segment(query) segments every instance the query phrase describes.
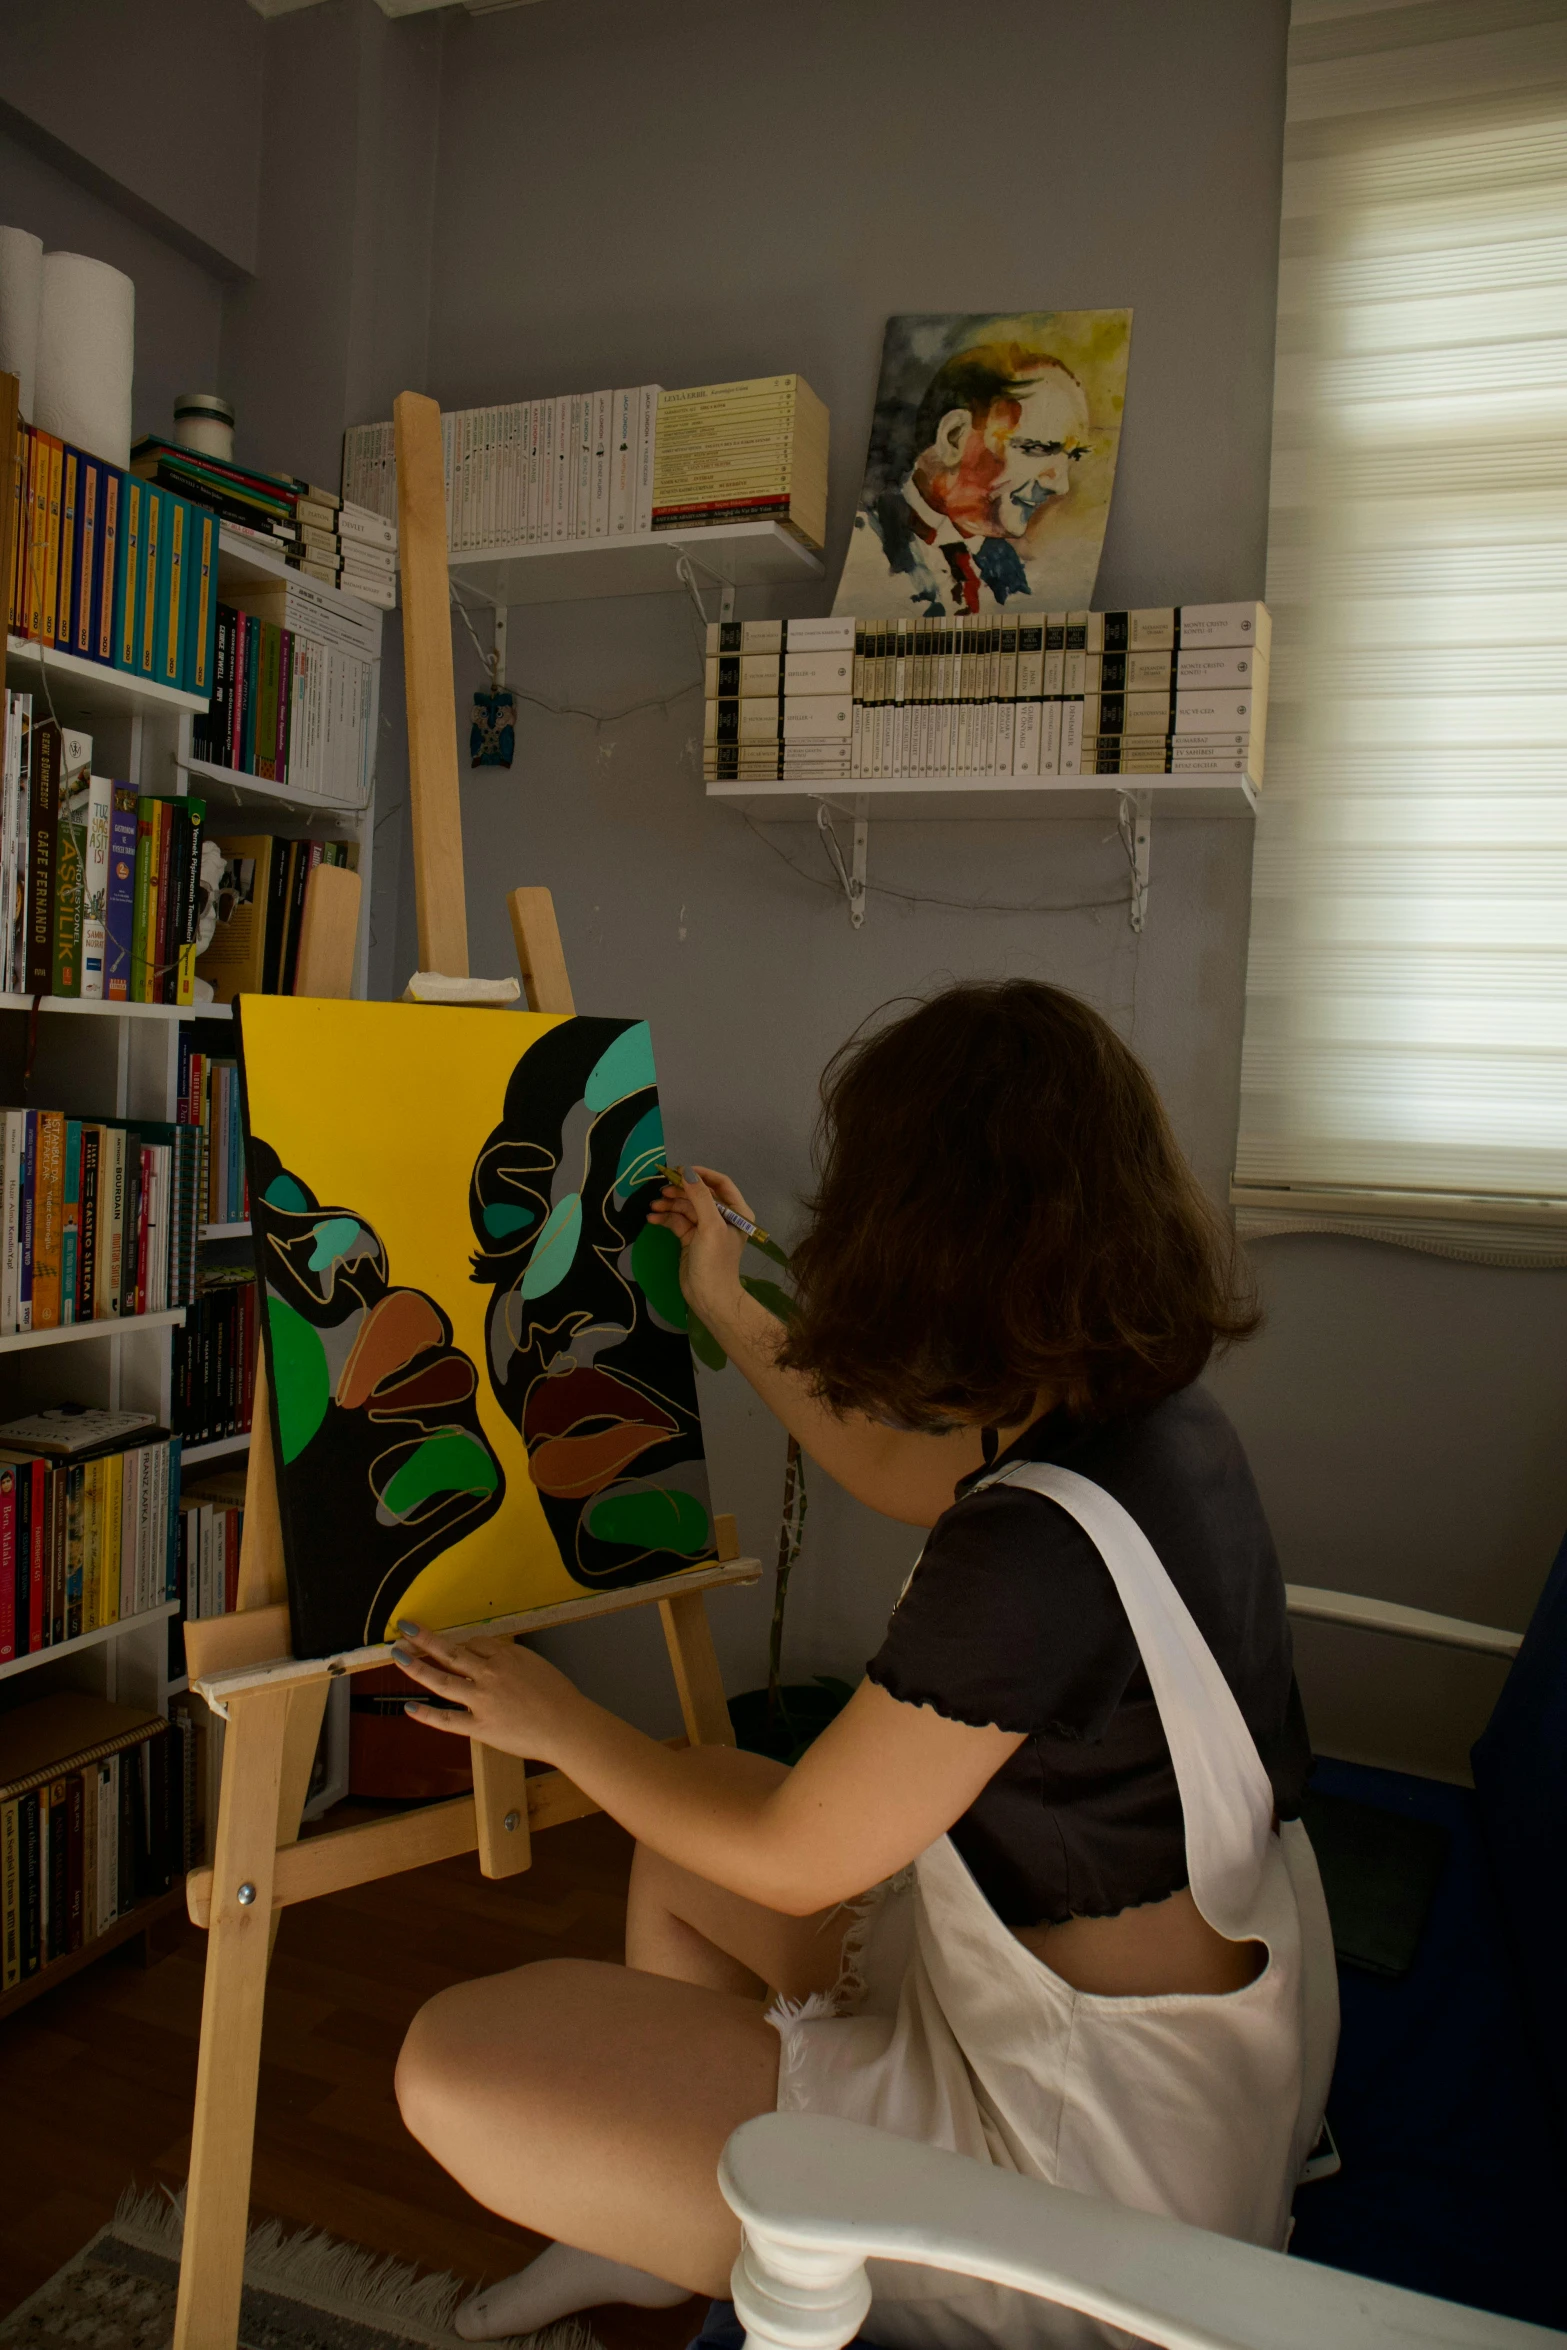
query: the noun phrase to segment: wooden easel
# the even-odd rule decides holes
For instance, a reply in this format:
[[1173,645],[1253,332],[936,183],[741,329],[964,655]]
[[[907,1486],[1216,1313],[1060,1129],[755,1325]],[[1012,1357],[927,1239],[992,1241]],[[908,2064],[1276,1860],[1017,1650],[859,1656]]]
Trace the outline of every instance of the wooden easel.
[[[483,1874],[503,1878],[529,1866],[531,1833],[597,1809],[561,1772],[525,1773],[522,1761],[472,1742],[473,1795],[297,1841],[330,1680],[386,1662],[384,1649],[329,1662],[293,1659],[264,1368],[258,1366],[237,1611],[185,1627],[191,1684],[227,1722],[213,1862],[187,1878],[189,1915],[209,1932],[188,2193],[173,2350],[234,2350],[239,2322],[266,1976],[281,1909],[293,1903],[476,1849]],[[434,402],[407,392],[395,402],[412,821],[421,968],[468,976],[439,412]],[[676,1745],[734,1743],[702,1593],[708,1586],[756,1581],[761,1563],[738,1558],[733,1518],[717,1517],[718,1563],[629,1590],[599,1593],[514,1620],[525,1629],[657,1603],[686,1728]],[[297,981],[300,994],[348,996],[359,907],[359,876],[323,865],[310,878]],[[570,1014],[575,1010],[548,889],[517,888],[507,901],[528,1005],[535,1011]]]

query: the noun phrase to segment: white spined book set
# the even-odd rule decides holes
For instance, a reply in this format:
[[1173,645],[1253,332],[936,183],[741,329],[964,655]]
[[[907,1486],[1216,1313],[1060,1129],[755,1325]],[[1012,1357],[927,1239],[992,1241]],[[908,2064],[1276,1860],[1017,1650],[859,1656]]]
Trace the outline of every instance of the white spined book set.
[[1248,602],[1111,612],[1002,612],[926,620],[849,618],[712,623],[707,631],[704,780],[851,780],[861,778],[1233,774],[1261,784],[1264,764],[1271,623],[1265,605]]

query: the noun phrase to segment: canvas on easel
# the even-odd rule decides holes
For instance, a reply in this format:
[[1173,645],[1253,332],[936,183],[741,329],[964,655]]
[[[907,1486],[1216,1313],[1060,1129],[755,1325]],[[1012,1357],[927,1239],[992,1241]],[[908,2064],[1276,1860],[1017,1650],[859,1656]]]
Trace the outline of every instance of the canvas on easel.
[[519,1621],[538,1608],[663,1578],[715,1557],[715,1537],[676,1240],[646,1218],[666,1159],[651,1042],[645,1021],[253,996],[238,1008],[250,1148],[250,1188],[295,1655],[329,1657],[393,1638],[400,1615],[437,1628]]

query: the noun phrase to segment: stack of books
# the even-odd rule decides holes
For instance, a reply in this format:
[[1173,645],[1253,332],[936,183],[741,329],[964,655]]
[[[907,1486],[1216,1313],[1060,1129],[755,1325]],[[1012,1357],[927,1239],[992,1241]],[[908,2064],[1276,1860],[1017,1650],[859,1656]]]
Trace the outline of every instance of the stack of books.
[[47,721],[35,724],[32,696],[8,695],[7,755],[0,802],[0,968],[8,991],[97,1000],[189,1004],[193,1001],[204,801],[195,797],[154,798],[91,772],[92,738]]
[[257,834],[223,837],[216,842],[225,859],[217,897],[217,925],[211,941],[195,963],[196,976],[210,983],[216,1003],[230,1003],[241,993],[294,994],[309,874],[322,863],[358,869],[357,842],[307,840]]
[[188,1445],[204,1444],[242,1435],[251,1430],[259,1328],[254,1274],[243,1264],[204,1263],[198,1276],[196,1300],[187,1309],[184,1326],[173,1333],[171,1423]]
[[302,579],[251,584],[218,605],[213,692],[208,712],[192,720],[192,756],[206,764],[250,775],[353,807],[366,805],[373,779],[381,622],[323,594],[315,583]]
[[[394,599],[386,584],[395,575],[396,529],[389,536],[378,512],[348,506],[336,493],[299,479],[243,468],[149,435],[132,450],[132,472],[217,514],[225,528],[279,556],[300,573],[387,608]],[[383,561],[390,546],[391,563]]]
[[0,1335],[123,1319],[185,1305],[195,1294],[201,1145],[198,1127],[135,1120],[78,1118],[50,1110],[0,1110]]
[[664,392],[659,405],[654,462],[652,528],[674,530],[760,520],[775,520],[817,550],[825,540],[829,426],[828,410],[799,375],[794,374]]
[[853,775],[857,622],[850,618],[709,624],[703,767],[708,778],[836,780]]
[[[704,767],[706,780],[1023,777],[1161,774],[1263,775],[1271,622],[1261,603],[1238,603],[1110,613],[999,612],[966,618],[714,623],[708,627]],[[847,677],[826,661],[849,662]]]
[[0,1428],[0,1661],[36,1654],[109,1624],[147,1613],[173,1596],[175,1506],[179,1494],[180,1439],[153,1424],[152,1414],[65,1408],[46,1411]]
[[177,1543],[176,1588],[180,1604],[180,1624],[233,1612],[237,1605],[239,1561],[244,1519],[245,1471],[221,1471],[183,1489],[180,1499]]
[[16,495],[11,546],[0,550],[0,582],[10,635],[204,698],[211,692],[218,576],[219,517],[185,491],[128,474],[19,420],[12,457]]
[[[667,392],[655,384],[443,413],[442,421],[450,554],[545,542],[573,543],[746,520],[777,519],[813,548],[825,537],[829,413],[800,376],[790,375]],[[396,523],[395,435],[391,422],[350,427],[344,442],[343,499]]]
[[197,1730],[188,1712],[177,1722],[80,1692],[64,1692],[21,1706],[0,1720],[0,1991],[9,1991],[47,1965],[91,1944],[142,1902],[170,1888],[179,1869],[190,1865]]
[[338,559],[337,583],[352,596],[386,610],[395,606],[397,582],[397,534],[395,524],[367,507],[344,500],[337,517]]

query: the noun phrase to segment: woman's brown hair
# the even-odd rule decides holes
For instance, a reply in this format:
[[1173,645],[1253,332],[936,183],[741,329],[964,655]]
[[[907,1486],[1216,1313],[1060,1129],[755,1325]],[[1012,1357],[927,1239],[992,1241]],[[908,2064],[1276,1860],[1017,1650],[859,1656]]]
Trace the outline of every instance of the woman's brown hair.
[[1097,1420],[1151,1405],[1196,1378],[1214,1347],[1252,1333],[1260,1318],[1239,1270],[1234,1240],[1187,1167],[1146,1071],[1099,1014],[1070,994],[1039,982],[954,985],[872,1036],[850,1040],[824,1072],[810,1228],[791,1258],[799,1305],[781,1360],[810,1377],[825,1403],[920,1429],[960,1419],[1004,1426],[1031,1415],[1038,1391],[1049,1388],[1076,1415]]

